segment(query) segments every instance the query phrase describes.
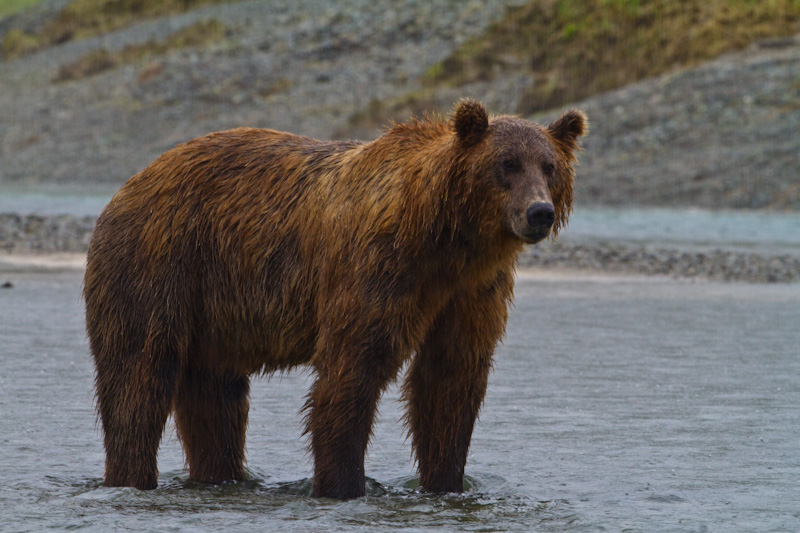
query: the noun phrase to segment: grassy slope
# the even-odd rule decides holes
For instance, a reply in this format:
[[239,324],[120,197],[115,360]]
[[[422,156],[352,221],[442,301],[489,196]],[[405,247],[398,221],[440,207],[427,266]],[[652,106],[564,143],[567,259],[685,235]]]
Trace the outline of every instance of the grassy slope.
[[194,23],[170,35],[162,41],[149,41],[142,44],[128,46],[119,51],[113,52],[103,48],[99,48],[91,52],[72,63],[61,66],[54,82],[65,82],[84,78],[119,66],[128,63],[140,62],[150,58],[164,54],[171,50],[190,47],[196,47],[220,41],[226,36],[227,28],[215,18]]
[[[120,29],[142,19],[159,17],[186,11],[203,5],[228,2],[233,0],[72,0],[59,13],[38,35],[27,34],[18,29],[8,30],[2,44],[3,59],[12,59],[47,47]],[[15,2],[33,3],[33,0],[11,0]]]
[[535,86],[525,96],[520,113],[527,113],[563,105],[597,93],[680,68],[690,67],[729,51],[740,49],[759,39],[791,35],[800,32],[800,0],[535,0],[512,10],[481,37],[466,43],[444,61],[431,67],[424,81],[429,88],[445,84],[453,87],[477,80],[488,80],[505,73],[529,72],[534,76]]
[[41,0],[2,0],[0,3],[0,18],[14,14],[30,6],[43,1]]

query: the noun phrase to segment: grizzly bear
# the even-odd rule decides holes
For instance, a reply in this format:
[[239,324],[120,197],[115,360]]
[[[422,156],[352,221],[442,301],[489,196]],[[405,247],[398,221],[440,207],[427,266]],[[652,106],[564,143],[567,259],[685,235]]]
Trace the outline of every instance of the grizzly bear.
[[567,223],[571,208],[577,139],[588,130],[584,113],[572,109],[545,127],[511,116],[488,116],[483,104],[463,99],[449,120],[433,117],[392,125],[374,142],[319,140],[271,130],[242,128],[210,134],[172,148],[131,179],[115,195],[99,217],[90,245],[84,287],[88,336],[96,368],[96,392],[106,451],[105,486],[157,487],[157,450],[168,416],[173,413],[191,479],[211,483],[243,479],[250,376],[311,364],[316,376],[304,409],[314,464],[313,495],[347,500],[365,494],[364,458],[379,397],[406,362],[410,362],[402,391],[407,407],[406,421],[424,489],[460,492],[473,427],[484,398],[495,346],[504,334],[514,283],[515,260],[525,245],[553,236]]

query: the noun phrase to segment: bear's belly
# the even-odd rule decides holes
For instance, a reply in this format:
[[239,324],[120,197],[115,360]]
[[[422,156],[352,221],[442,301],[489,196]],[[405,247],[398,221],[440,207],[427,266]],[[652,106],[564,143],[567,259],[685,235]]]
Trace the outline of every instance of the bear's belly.
[[307,306],[297,305],[284,307],[263,305],[249,308],[239,302],[230,308],[207,310],[206,316],[197,329],[194,346],[189,355],[206,367],[242,375],[272,372],[291,368],[309,362],[314,352],[317,336],[315,320]]

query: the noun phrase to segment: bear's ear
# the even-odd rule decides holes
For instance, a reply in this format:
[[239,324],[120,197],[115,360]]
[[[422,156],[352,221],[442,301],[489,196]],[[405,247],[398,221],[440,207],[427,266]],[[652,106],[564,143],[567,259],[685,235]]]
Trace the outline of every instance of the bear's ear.
[[466,147],[470,147],[481,141],[484,137],[488,128],[488,115],[484,105],[475,100],[469,99],[463,99],[456,106],[453,115],[453,125],[458,138],[461,144]]
[[571,109],[562,115],[561,117],[549,124],[548,129],[550,133],[562,146],[570,151],[575,151],[578,147],[577,138],[584,135],[588,132],[588,119],[584,112],[578,109]]

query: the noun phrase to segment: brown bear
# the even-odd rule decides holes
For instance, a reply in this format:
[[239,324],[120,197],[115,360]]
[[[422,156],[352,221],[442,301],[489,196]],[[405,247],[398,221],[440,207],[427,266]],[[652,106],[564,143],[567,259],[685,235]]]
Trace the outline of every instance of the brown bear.
[[510,116],[489,117],[482,103],[467,99],[458,103],[450,121],[434,117],[393,125],[374,142],[322,141],[272,130],[242,128],[210,134],[170,149],[123,185],[100,216],[89,249],[84,291],[88,334],[96,368],[96,391],[106,453],[105,485],[151,489],[157,486],[157,450],[168,415],[173,412],[192,480],[214,483],[243,479],[250,376],[311,364],[316,379],[306,401],[306,427],[314,460],[314,495],[345,499],[365,494],[364,458],[379,397],[404,364],[411,360],[403,388],[407,423],[419,469],[421,486],[432,491],[460,491],[473,427],[484,397],[495,346],[504,333],[514,282],[515,261],[523,246],[553,236],[566,224],[571,209],[577,140],[588,128],[582,111],[570,110],[546,127]]

